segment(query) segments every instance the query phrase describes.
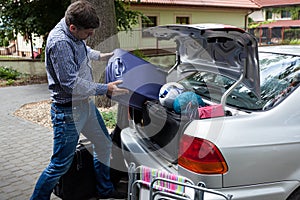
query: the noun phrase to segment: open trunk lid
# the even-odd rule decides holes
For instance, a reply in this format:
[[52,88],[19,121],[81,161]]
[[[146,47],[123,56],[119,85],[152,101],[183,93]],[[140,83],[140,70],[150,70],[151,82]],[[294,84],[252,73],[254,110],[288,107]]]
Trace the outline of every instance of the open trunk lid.
[[226,76],[237,81],[224,95],[222,101],[223,107],[225,104],[226,97],[238,84],[242,83],[258,97],[260,97],[260,80],[259,73],[258,50],[257,41],[253,36],[241,29],[235,27],[218,24],[199,24],[197,25],[168,25],[149,28],[147,31],[159,40],[173,40],[177,43],[176,51],[177,49],[178,62],[169,72],[171,73],[173,69],[177,69],[177,73],[185,73],[193,71],[206,71]]

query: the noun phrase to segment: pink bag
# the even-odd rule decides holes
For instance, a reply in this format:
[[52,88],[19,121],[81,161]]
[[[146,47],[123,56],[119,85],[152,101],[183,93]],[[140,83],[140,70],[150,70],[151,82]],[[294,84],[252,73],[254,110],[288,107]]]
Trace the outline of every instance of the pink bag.
[[198,110],[200,119],[211,118],[215,117],[219,117],[224,116],[224,112],[223,107],[221,104],[215,104],[217,105],[212,105],[203,107],[199,107]]

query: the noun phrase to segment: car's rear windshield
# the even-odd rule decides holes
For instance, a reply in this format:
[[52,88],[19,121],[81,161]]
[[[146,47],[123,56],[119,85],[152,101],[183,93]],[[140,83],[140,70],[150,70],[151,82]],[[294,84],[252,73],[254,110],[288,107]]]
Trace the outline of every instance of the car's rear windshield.
[[[281,102],[298,87],[300,80],[300,56],[287,55],[264,52],[259,52],[260,72],[260,77],[261,97],[259,98],[254,95],[251,91],[241,84],[230,94],[226,100],[226,105],[245,110],[254,111],[267,110],[272,108]],[[221,98],[224,93],[235,81],[227,77],[209,72],[203,72],[199,71],[181,80],[180,83],[184,85],[187,89],[192,90],[199,94],[202,98],[216,102],[220,102]]]

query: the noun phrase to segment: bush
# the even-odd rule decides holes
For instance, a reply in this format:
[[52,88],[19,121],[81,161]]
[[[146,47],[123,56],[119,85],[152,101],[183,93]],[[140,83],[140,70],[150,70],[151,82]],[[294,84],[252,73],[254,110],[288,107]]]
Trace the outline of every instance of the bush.
[[280,43],[283,45],[300,45],[300,39],[294,39],[290,40],[285,40]]
[[8,79],[6,83],[6,85],[8,85],[9,86],[14,84],[15,82],[15,80],[9,79]]
[[110,111],[106,112],[101,112],[103,119],[105,123],[108,128],[114,128],[116,124],[116,114],[117,116],[116,112]]
[[284,38],[288,40],[292,40],[300,37],[300,29],[286,29],[288,30],[284,30]]
[[137,49],[136,49],[131,53],[134,55],[138,57],[147,61],[150,59],[145,55],[144,54],[141,50]]
[[1,66],[0,69],[0,79],[9,80],[16,80],[19,75],[20,77],[21,73],[16,70],[15,70],[11,68]]
[[291,46],[292,45],[296,45],[300,44],[300,39],[294,39],[290,41]]

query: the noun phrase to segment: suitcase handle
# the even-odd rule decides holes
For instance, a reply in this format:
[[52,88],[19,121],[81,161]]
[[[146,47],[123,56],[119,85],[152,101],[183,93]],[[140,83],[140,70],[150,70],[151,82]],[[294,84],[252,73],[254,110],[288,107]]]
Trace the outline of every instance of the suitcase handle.
[[77,161],[76,170],[78,171],[83,167],[82,160],[81,152],[78,150],[76,150],[76,157]]
[[85,143],[89,141],[87,138],[85,138],[80,140],[79,139],[78,143],[75,154],[76,154],[77,163],[76,168],[77,172],[78,171],[82,168],[83,168],[83,164],[82,157],[81,153],[83,153],[77,148],[82,146],[83,148],[84,144],[82,143]]

